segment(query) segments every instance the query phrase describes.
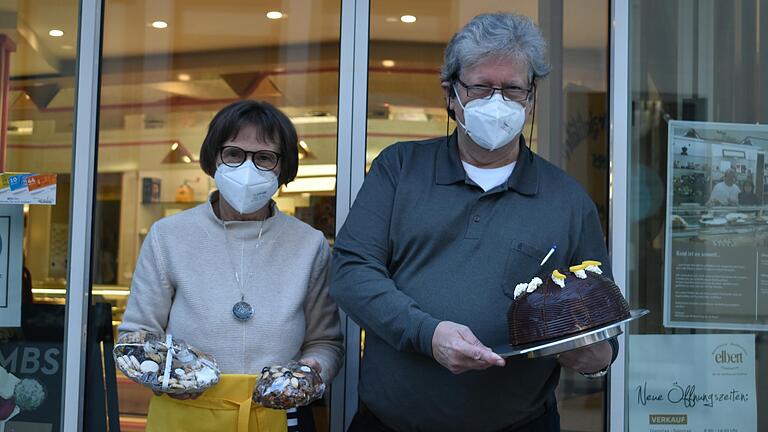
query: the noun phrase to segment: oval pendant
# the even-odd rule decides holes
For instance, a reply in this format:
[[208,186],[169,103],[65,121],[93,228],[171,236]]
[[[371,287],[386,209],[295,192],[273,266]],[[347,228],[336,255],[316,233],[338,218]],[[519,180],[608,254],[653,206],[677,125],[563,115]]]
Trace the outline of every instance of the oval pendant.
[[254,311],[253,307],[248,303],[244,301],[240,301],[234,305],[232,310],[233,314],[237,320],[242,321],[246,321],[253,317]]

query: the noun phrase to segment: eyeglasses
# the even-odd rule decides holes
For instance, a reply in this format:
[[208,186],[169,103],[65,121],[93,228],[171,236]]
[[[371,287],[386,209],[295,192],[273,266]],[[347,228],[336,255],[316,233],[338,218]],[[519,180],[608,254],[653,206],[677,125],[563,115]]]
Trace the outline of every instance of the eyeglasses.
[[480,85],[468,85],[459,78],[457,77],[457,82],[466,89],[466,94],[469,99],[490,99],[496,91],[499,91],[504,100],[520,102],[527,101],[533,90],[533,85],[527,89],[515,86],[502,88],[491,87]]
[[256,168],[263,171],[271,171],[278,165],[281,155],[275,152],[268,150],[261,150],[253,152],[247,151],[235,146],[223,146],[220,151],[220,161],[227,166],[235,168],[240,166],[246,161],[249,154]]

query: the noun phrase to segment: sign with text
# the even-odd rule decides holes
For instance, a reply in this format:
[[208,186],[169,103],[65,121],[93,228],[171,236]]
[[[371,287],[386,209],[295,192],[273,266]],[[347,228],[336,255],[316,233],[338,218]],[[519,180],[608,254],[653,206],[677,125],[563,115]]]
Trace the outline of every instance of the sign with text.
[[664,323],[668,327],[705,328],[757,331],[768,331],[768,167],[766,159],[768,152],[768,126],[672,121],[669,130],[669,145],[665,250]]
[[21,322],[22,280],[22,264],[23,254],[22,250],[23,228],[23,210],[22,206],[0,205],[0,327],[19,327]]
[[6,431],[60,431],[61,400],[63,375],[62,371],[63,361],[63,345],[59,343],[35,342],[9,342],[0,346],[0,373],[6,374],[6,381],[10,377],[15,380],[25,380],[26,394],[20,394],[25,389],[14,388],[13,394],[17,397],[22,396],[31,403],[21,406],[14,410],[14,414],[5,420]]
[[0,204],[23,204],[56,205],[57,179],[57,174],[23,173],[0,173]]
[[755,334],[713,334],[709,335],[632,335],[629,339],[628,405],[630,431],[660,432],[665,431],[690,432],[752,432],[757,430],[757,404],[755,362]]

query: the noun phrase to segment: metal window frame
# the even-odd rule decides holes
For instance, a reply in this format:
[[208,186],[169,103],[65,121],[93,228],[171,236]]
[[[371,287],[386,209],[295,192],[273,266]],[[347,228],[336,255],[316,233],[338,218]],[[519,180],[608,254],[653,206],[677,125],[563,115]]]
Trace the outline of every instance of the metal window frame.
[[[610,253],[615,281],[626,298],[629,289],[627,285],[628,233],[628,161],[630,104],[629,99],[629,0],[611,0],[610,86],[609,90],[610,104],[610,187],[609,198],[610,220]],[[626,387],[626,335],[622,334],[619,338],[620,350],[617,358],[611,369],[609,380],[608,427],[609,432],[625,431]]]
[[[370,9],[370,0],[341,0],[341,20],[337,148],[337,174],[336,229],[337,234],[346,219],[352,204],[364,180],[366,163],[368,60]],[[348,428],[357,409],[360,360],[361,336],[360,327],[341,310],[341,323],[345,341],[345,363],[333,383],[331,393],[330,431],[343,432]]]
[[64,344],[62,407],[62,431],[81,431],[83,426],[83,418],[87,316],[90,300],[92,233],[98,128],[98,105],[100,78],[101,31],[103,22],[103,0],[80,0],[79,13],[75,113],[72,160],[69,239],[68,254],[69,259],[66,307],[66,322]]

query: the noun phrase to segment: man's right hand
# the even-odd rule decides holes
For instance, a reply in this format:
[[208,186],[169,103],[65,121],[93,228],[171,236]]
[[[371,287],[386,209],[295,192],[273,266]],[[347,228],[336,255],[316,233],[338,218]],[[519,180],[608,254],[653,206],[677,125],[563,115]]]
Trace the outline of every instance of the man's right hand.
[[454,374],[459,374],[471,370],[483,370],[493,366],[503,367],[505,363],[504,359],[485,346],[479,341],[468,327],[449,321],[441,321],[436,328],[432,340],[432,350],[434,359]]

